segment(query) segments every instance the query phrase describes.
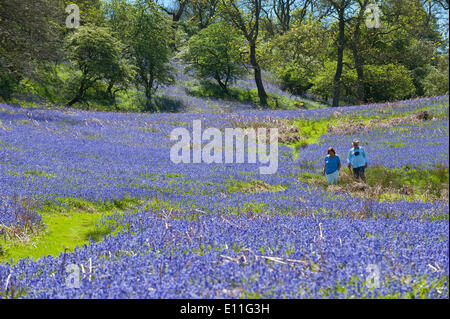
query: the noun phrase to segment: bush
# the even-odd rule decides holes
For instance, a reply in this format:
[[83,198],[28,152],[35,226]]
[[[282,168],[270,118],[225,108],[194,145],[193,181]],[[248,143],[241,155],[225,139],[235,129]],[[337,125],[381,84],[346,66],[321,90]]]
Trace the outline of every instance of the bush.
[[429,73],[425,78],[423,82],[424,90],[426,95],[429,96],[444,95],[449,94],[449,58],[448,53],[447,55],[443,55],[439,57],[438,67],[433,67]]
[[188,43],[187,50],[183,55],[183,59],[189,64],[188,70],[194,69],[198,78],[202,79],[210,77],[214,79],[224,92],[228,92],[228,85],[237,78],[245,74],[240,48],[242,40],[237,31],[232,27],[220,22],[217,22],[208,26],[190,39]]
[[365,75],[365,92],[367,100],[371,102],[392,101],[405,99],[410,97],[414,94],[415,88],[413,84],[413,77],[411,73],[405,66],[396,64],[388,64],[386,65],[367,65],[364,67]]
[[10,99],[12,94],[15,90],[19,83],[14,77],[8,75],[0,74],[0,97],[5,100],[6,100]]
[[[334,79],[334,75],[336,71],[336,61],[327,61],[324,66],[316,75],[312,80],[313,85],[309,91],[309,93],[319,96],[327,100],[333,96]],[[341,94],[343,98],[352,99],[352,97],[356,96],[356,82],[357,76],[355,71],[348,68],[348,64],[344,64],[343,72],[341,78]]]
[[[269,41],[263,46],[262,55],[263,60],[274,72],[281,82],[283,88],[294,94],[303,95],[313,84],[312,79],[322,68],[322,59],[327,53],[327,48],[328,40],[327,35],[320,23],[308,20],[297,24],[293,24],[289,30],[281,34]],[[329,75],[334,74],[334,70]]]
[[[76,80],[76,92],[73,97],[67,104],[70,106],[77,102],[84,102],[86,99],[86,94],[90,88],[98,88],[104,85],[108,85],[105,91],[112,99],[117,89],[125,88],[135,75],[135,71],[130,61],[121,56],[125,46],[116,38],[112,34],[110,30],[106,28],[87,25],[80,28],[68,38],[67,43],[68,58],[76,69],[80,71],[80,75]],[[98,83],[105,80],[105,83],[101,84]]]

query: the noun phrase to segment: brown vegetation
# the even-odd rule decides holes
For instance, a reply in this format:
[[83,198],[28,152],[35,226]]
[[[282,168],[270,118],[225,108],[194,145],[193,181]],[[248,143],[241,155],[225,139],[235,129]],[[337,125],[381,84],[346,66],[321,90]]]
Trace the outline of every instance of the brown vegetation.
[[426,111],[420,111],[415,113],[407,115],[408,116],[395,117],[387,120],[371,119],[366,123],[360,122],[354,120],[350,120],[333,125],[331,124],[328,125],[328,132],[333,134],[344,135],[365,132],[375,129],[380,128],[385,128],[399,125],[404,124],[416,124],[432,119],[431,115]]

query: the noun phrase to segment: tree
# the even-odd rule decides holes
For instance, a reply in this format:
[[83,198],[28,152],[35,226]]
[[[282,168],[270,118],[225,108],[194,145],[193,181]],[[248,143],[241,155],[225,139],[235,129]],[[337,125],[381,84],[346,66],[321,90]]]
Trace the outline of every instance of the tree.
[[31,0],[2,0],[0,3],[0,96],[7,99],[13,91],[16,84],[25,76],[33,76],[35,72],[35,67],[38,62],[43,61],[48,61],[57,58],[61,42],[59,22],[63,21],[63,15],[64,13],[62,3],[58,0],[39,1]]
[[339,102],[341,90],[341,79],[343,68],[343,63],[345,40],[345,26],[349,19],[348,15],[349,11],[353,8],[354,4],[354,0],[326,0],[325,4],[330,6],[334,11],[337,16],[338,21],[337,52],[337,60],[336,71],[334,76],[334,80],[333,99],[332,106],[335,107],[339,106]]
[[[373,29],[366,28],[364,24],[361,25],[359,37],[355,37],[357,21],[353,19],[350,23],[352,30],[350,43],[354,57],[355,68],[361,68],[361,65],[386,65],[391,63],[404,65],[411,73],[415,89],[415,95],[424,95],[423,81],[430,69],[430,64],[436,57],[438,53],[437,49],[441,41],[441,37],[436,23],[431,21],[426,9],[420,0],[384,0],[379,2],[381,27]],[[367,100],[368,96],[364,96],[364,100]],[[365,91],[365,95],[370,94]]]
[[[234,26],[238,29],[247,40],[249,47],[249,55],[250,63],[254,71],[254,76],[260,102],[262,106],[267,106],[267,95],[262,81],[261,68],[258,61],[257,54],[257,43],[262,7],[262,0],[220,0],[221,4],[220,11],[224,14],[225,18],[229,19]],[[238,3],[242,3],[242,7],[239,7]]]
[[365,19],[365,12],[369,3],[369,0],[357,0],[359,11],[357,15],[353,20],[353,30],[351,34],[351,38],[350,43],[352,53],[354,61],[355,68],[357,75],[357,85],[356,96],[358,104],[366,102],[364,87],[364,61],[363,56],[361,53],[360,42],[361,30],[363,22]]
[[384,65],[365,65],[366,83],[366,89],[369,102],[389,101],[402,100],[400,99],[410,98],[414,93],[415,89],[412,80],[412,73],[404,65],[391,63]]
[[145,107],[147,111],[155,111],[152,98],[159,85],[172,82],[171,68],[169,62],[171,52],[170,47],[170,42],[172,38],[172,30],[170,21],[158,11],[158,6],[151,2],[143,0],[139,0],[132,3],[125,0],[111,0],[104,9],[108,18],[108,23],[112,29],[120,38],[125,45],[124,55],[131,60],[136,69],[137,75],[135,79],[136,86],[143,89],[146,98]]
[[171,27],[167,20],[160,14],[155,6],[150,3],[140,0],[136,4],[131,27],[131,36],[130,43],[132,50],[132,57],[137,68],[137,73],[136,84],[143,87],[147,99],[146,106],[146,110],[154,110],[151,101],[153,95],[157,89],[159,84],[169,83],[172,79],[169,62],[170,54],[169,39],[170,41]]
[[107,28],[88,25],[81,27],[67,39],[67,57],[80,72],[80,76],[77,80],[78,86],[73,97],[67,103],[68,107],[76,103],[84,101],[87,90],[99,82],[103,80],[108,82],[108,91],[112,93],[112,87],[116,84],[126,84],[133,77],[134,72],[128,60],[121,58],[121,53],[123,49],[123,44],[117,39],[111,35],[110,31]]
[[266,62],[281,81],[283,86],[293,93],[301,95],[305,94],[307,90],[311,88],[312,84],[312,79],[320,68],[321,70],[327,58],[327,54],[329,42],[329,35],[326,29],[324,29],[318,21],[310,19],[292,25],[289,30],[284,33],[277,36],[264,47],[268,53],[264,55]]
[[205,28],[211,24],[216,13],[219,0],[191,0],[191,4],[194,17],[198,22],[198,27],[200,30]]
[[[176,3],[170,6],[163,5],[159,5],[160,8],[165,12],[172,17],[172,21],[174,22],[178,22],[181,18],[187,7],[190,2],[190,0],[177,0],[172,2]],[[168,3],[165,1],[163,1],[164,4]]]
[[242,63],[241,53],[239,47],[242,41],[238,32],[232,27],[228,26],[224,23],[216,22],[201,31],[190,39],[188,43],[188,49],[184,57],[185,59],[196,72],[199,78],[211,77],[215,79],[224,92],[228,92],[228,85],[236,78],[246,73]]
[[449,94],[449,54],[440,55],[437,67],[433,67],[424,80],[423,87],[424,85],[425,94],[428,96],[432,96]]
[[297,19],[300,20],[296,22],[301,22],[305,18],[307,11],[307,7],[312,4],[313,0],[273,0],[272,9],[277,19],[277,23],[283,33],[290,29],[292,17],[293,12],[297,10]]

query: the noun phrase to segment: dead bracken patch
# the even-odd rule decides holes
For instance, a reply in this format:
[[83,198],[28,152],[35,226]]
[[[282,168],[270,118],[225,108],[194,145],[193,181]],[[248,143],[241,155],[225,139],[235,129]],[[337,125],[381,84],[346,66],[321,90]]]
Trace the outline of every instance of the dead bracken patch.
[[414,194],[414,190],[413,187],[405,185],[404,185],[399,189],[399,193],[405,195],[412,195]]
[[421,111],[405,116],[401,117],[397,117],[386,120],[371,119],[365,123],[350,120],[333,125],[331,124],[328,125],[328,132],[332,134],[345,135],[369,131],[378,128],[383,128],[395,126],[406,123],[409,124],[417,124],[432,119],[432,118],[428,111]]
[[348,185],[347,189],[351,192],[366,192],[370,190],[371,188],[370,186],[365,183],[361,182],[358,182],[356,181]]
[[267,116],[259,120],[248,121],[245,117],[233,115],[228,117],[233,124],[233,126],[245,129],[253,129],[257,130],[259,128],[277,128],[279,137],[278,142],[286,144],[290,144],[298,142],[301,138],[299,128],[291,121],[287,121],[279,118],[275,118]]

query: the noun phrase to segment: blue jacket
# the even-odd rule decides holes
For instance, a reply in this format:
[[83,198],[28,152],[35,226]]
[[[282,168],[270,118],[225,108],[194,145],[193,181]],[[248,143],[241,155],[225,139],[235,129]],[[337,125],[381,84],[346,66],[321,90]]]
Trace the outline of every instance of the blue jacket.
[[351,148],[348,154],[347,162],[354,168],[362,167],[366,165],[366,163],[368,163],[366,154],[363,147],[359,146],[358,148]]

